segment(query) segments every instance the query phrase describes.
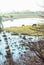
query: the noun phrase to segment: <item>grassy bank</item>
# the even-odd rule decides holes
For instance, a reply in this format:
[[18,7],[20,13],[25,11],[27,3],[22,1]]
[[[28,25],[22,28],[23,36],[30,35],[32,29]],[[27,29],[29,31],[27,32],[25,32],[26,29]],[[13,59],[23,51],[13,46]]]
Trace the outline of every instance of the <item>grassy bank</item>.
[[13,32],[19,34],[19,33],[22,34],[34,35],[42,35],[43,33],[32,29],[36,27],[30,26],[22,26],[20,27],[15,27],[5,28],[4,30],[9,32]]

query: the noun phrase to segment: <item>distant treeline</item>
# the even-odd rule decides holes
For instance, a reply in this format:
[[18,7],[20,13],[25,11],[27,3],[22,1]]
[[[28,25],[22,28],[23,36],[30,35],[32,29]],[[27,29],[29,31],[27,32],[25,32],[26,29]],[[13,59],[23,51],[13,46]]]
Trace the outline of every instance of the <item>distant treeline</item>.
[[16,12],[12,11],[14,12],[5,13],[1,15],[2,17],[2,19],[3,21],[16,19],[23,18],[41,18],[39,17],[44,18],[44,12],[42,11],[38,11],[34,12],[28,11],[20,12]]

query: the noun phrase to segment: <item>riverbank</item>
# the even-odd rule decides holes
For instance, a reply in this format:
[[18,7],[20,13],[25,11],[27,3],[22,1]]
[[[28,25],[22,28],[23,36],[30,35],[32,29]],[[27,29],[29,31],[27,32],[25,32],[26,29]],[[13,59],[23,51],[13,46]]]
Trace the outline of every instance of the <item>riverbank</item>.
[[[36,30],[34,30],[32,29],[36,27],[37,26],[33,26],[29,25],[31,26],[26,26],[14,27],[9,27],[4,29],[4,30],[9,32],[13,32],[13,34],[20,34],[29,35],[36,36],[40,36],[44,37],[42,30],[41,32]],[[39,27],[38,25],[37,27]]]

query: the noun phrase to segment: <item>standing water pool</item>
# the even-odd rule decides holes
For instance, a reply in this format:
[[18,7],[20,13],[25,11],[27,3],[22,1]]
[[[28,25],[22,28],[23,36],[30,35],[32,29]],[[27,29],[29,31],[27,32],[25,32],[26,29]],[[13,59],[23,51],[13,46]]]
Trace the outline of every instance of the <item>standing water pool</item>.
[[[8,42],[9,47],[12,55],[13,60],[17,62],[19,59],[19,57],[28,51],[29,51],[29,47],[27,46],[22,46],[22,44],[25,44],[29,42],[30,41],[29,38],[32,38],[31,42],[32,41],[33,42],[37,41],[36,42],[38,41],[38,37],[36,35],[36,39],[35,36],[24,35],[19,36],[21,35],[12,35],[12,34],[7,32],[1,32],[0,35],[0,64],[6,61],[6,56],[5,58],[6,52],[6,48],[5,50],[6,45],[6,41],[5,41],[4,37],[6,35]],[[25,40],[23,37],[25,36]],[[5,35],[3,34],[5,33]],[[27,48],[27,49],[26,50],[26,48]],[[30,53],[31,55],[31,52]]]

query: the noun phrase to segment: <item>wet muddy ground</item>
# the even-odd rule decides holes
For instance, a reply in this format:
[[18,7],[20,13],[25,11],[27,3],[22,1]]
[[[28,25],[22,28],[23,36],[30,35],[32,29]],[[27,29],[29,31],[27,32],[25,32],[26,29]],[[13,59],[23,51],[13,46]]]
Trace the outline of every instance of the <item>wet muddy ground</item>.
[[[29,47],[24,45],[27,44],[28,42],[30,42],[30,38],[32,38],[31,41],[35,42],[36,41],[37,42],[38,41],[38,37],[35,38],[35,37],[32,36],[28,36],[28,35],[13,35],[11,33],[8,33],[8,32],[2,32],[0,33],[0,65],[33,65],[30,63],[33,62],[35,59],[34,60],[31,59],[30,61],[30,59],[32,57],[34,58],[34,56],[36,56],[34,53],[35,53],[30,51]],[[6,57],[7,53],[6,53],[6,47],[8,42],[9,48],[10,49],[10,52],[12,57],[12,60],[9,60],[11,62],[11,64],[10,63],[9,64]],[[38,61],[39,59],[37,61],[39,63],[39,65],[41,65],[41,63],[39,62]],[[35,65],[37,65],[36,63]],[[12,60],[14,60],[12,61]],[[40,39],[40,38],[39,38]],[[7,50],[8,50],[8,49]],[[35,62],[34,62],[35,63]]]

